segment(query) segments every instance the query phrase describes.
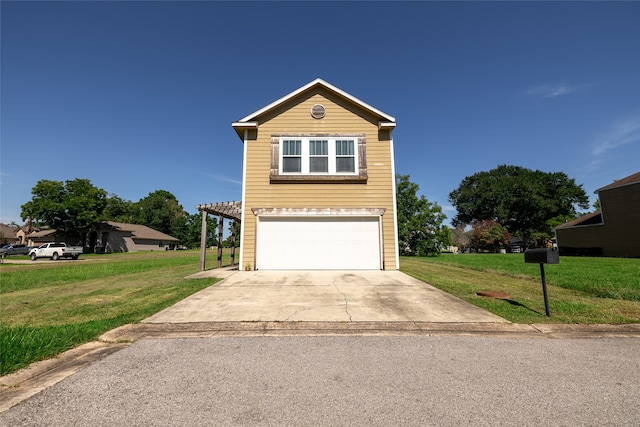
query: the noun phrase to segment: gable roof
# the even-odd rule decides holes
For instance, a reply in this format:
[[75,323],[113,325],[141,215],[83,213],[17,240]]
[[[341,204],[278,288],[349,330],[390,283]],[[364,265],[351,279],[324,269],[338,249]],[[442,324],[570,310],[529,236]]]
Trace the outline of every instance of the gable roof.
[[2,223],[0,223],[0,233],[1,237],[5,239],[16,238],[18,234],[16,234],[20,227],[12,226]]
[[640,183],[640,172],[638,172],[626,177],[619,180],[616,180],[612,183],[600,188],[595,191],[596,194],[601,191],[619,187],[636,183]]
[[583,215],[578,218],[560,225],[555,228],[557,229],[570,228],[570,227],[586,225],[596,225],[602,223],[602,214],[600,210],[597,210],[594,212]]
[[273,109],[303,93],[314,89],[318,87],[321,87],[349,101],[363,109],[379,117],[379,127],[391,128],[395,127],[395,118],[379,110],[351,95],[319,78],[317,78],[309,83],[262,108],[231,124],[241,139],[244,140],[244,129],[257,129],[258,122],[256,121],[259,116]]
[[55,235],[57,231],[56,229],[44,229],[42,230],[38,230],[28,234],[27,237],[30,239],[47,237]]
[[143,225],[125,223],[121,223],[110,221],[106,221],[101,223],[105,224],[118,231],[130,232],[133,238],[152,240],[174,241],[178,241],[178,239],[166,234]]

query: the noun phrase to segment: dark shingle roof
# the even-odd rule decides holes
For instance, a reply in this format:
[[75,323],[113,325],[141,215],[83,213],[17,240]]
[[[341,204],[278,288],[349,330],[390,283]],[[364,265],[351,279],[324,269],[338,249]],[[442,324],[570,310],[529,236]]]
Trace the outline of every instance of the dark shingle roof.
[[143,225],[125,223],[121,223],[109,221],[105,221],[104,223],[119,231],[124,231],[131,232],[133,238],[153,240],[174,241],[178,241],[178,239],[166,234]]
[[601,224],[602,222],[602,218],[601,211],[597,209],[597,211],[583,215],[578,218],[558,226],[557,229],[573,227],[573,226]]
[[603,187],[602,187],[595,191],[595,194],[603,190],[607,190],[618,187],[622,186],[636,183],[640,183],[640,172],[636,173],[616,181]]

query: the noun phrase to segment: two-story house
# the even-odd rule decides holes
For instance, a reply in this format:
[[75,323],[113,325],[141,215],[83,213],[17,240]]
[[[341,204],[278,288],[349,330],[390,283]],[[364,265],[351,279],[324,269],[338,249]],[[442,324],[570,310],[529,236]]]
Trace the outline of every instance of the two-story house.
[[395,176],[392,132],[396,124],[395,118],[375,108],[321,79],[317,79],[231,124],[244,145],[240,249],[240,269],[380,269],[391,270],[399,268],[395,194]]

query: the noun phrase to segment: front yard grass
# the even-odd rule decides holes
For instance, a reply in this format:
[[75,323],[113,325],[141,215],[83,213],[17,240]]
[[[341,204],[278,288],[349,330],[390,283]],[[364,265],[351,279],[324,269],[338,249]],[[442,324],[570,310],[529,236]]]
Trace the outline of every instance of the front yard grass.
[[94,340],[104,332],[128,323],[135,323],[214,283],[218,279],[184,279],[189,275],[199,271],[199,251],[181,251],[176,252],[156,252],[87,256],[77,261],[63,260],[54,263],[34,262],[25,265],[3,264],[0,268],[0,375],[4,375],[37,361],[52,357],[78,345]]
[[[640,259],[607,258],[561,257],[559,265],[545,265],[545,269],[551,317],[545,316],[539,264],[525,264],[523,254],[444,254],[437,257],[418,258],[414,257],[400,257],[401,271],[506,319],[513,322],[526,324],[539,323],[621,324],[640,322]],[[510,299],[496,299],[478,296],[476,292],[485,290],[507,292]]]
[[[199,251],[178,251],[99,255],[85,255],[78,261],[65,260],[52,263],[26,261],[22,264],[0,264],[0,375],[8,374],[33,362],[55,356],[64,351],[95,339],[106,331],[128,323],[135,323],[216,282],[216,279],[184,279],[199,270]],[[538,265],[524,264],[523,254],[473,254],[453,255],[446,254],[432,258],[401,257],[401,270],[410,275],[513,322],[526,324],[543,323],[623,324],[640,322],[640,259],[585,258],[562,257],[559,264],[545,267],[549,294],[551,316],[546,318]],[[476,292],[481,290],[508,292],[510,299],[502,300],[476,296]],[[214,266],[216,254],[208,251],[208,267]],[[230,264],[227,252],[223,259],[225,265]]]

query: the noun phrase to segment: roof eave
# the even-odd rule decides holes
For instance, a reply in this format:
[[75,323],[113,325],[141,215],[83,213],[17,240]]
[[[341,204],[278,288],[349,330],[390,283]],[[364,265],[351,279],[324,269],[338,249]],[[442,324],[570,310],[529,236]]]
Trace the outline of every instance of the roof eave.
[[261,109],[256,111],[234,123],[234,124],[247,123],[255,120],[255,118],[277,106],[291,99],[316,85],[320,85],[334,92],[365,109],[369,110],[382,118],[386,122],[395,123],[396,119],[393,117],[379,110],[351,95],[319,78],[318,78],[269,104]]
[[396,123],[394,122],[388,122],[380,121],[378,124],[378,129],[381,130],[391,130],[395,128],[396,127]]
[[233,122],[232,125],[238,135],[243,142],[244,142],[245,138],[245,131],[255,129],[256,131],[258,127],[258,123],[257,121],[247,122],[237,121],[239,122]]

